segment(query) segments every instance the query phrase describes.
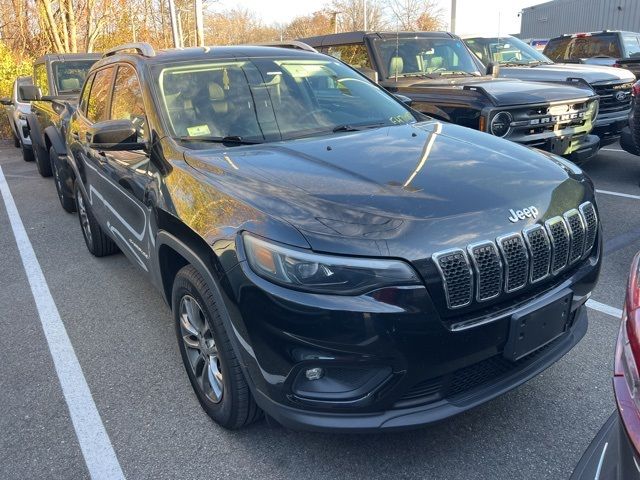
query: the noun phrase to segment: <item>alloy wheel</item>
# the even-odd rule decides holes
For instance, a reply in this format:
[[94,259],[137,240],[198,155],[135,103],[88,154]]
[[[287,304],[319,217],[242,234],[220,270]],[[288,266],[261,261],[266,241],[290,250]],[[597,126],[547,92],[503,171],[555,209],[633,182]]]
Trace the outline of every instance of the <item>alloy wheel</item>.
[[78,210],[81,226],[88,243],[91,244],[92,242],[92,235],[91,228],[86,208],[84,203],[84,199],[82,193],[78,192],[77,200],[78,204]]
[[181,335],[192,372],[203,394],[213,403],[218,403],[222,400],[224,391],[223,377],[218,350],[211,329],[202,309],[194,297],[185,294],[181,299],[179,309]]

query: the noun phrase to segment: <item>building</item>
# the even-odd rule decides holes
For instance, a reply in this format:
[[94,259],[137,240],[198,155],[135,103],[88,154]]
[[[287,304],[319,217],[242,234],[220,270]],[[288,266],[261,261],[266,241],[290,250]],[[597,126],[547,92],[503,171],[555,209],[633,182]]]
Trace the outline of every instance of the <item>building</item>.
[[523,9],[521,15],[521,31],[518,36],[523,39],[532,39],[549,38],[568,33],[598,31],[607,29],[640,32],[640,0],[554,0]]

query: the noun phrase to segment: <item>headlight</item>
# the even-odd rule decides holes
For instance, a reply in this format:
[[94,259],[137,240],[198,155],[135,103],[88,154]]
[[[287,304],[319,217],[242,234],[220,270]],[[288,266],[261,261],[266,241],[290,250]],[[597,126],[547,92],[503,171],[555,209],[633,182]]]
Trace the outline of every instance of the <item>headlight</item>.
[[586,112],[585,117],[594,120],[597,116],[599,109],[599,101],[597,100],[593,100],[588,103]]
[[513,119],[510,113],[506,112],[500,112],[493,117],[490,124],[490,132],[494,135],[500,137],[504,137],[509,133]]
[[416,285],[421,283],[417,274],[407,263],[397,260],[368,259],[316,254],[292,249],[260,239],[245,233],[242,238],[250,267],[258,275],[268,280],[286,287],[310,292],[345,295],[356,295],[386,286]]

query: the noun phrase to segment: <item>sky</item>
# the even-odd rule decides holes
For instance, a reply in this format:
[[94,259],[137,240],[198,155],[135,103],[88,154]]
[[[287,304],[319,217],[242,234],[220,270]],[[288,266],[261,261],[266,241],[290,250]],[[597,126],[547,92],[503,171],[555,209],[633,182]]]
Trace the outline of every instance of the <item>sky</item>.
[[[456,33],[461,35],[468,34],[501,34],[518,33],[520,29],[520,20],[518,14],[522,8],[537,4],[544,3],[545,0],[457,0],[457,24]],[[222,10],[226,8],[241,7],[246,8],[253,12],[267,24],[286,22],[297,16],[308,14],[321,9],[330,2],[326,0],[220,0],[209,7],[213,10]],[[443,18],[449,25],[451,0],[434,0],[443,12]]]

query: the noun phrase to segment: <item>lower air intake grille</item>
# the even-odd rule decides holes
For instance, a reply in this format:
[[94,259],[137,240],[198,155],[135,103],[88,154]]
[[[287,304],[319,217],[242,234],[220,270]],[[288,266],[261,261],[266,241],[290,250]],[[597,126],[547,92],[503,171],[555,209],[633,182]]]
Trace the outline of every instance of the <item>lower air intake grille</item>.
[[520,232],[514,232],[497,238],[495,243],[491,241],[478,242],[466,247],[466,251],[460,248],[436,253],[432,257],[440,274],[448,308],[452,309],[464,307],[472,303],[474,299],[478,302],[488,301],[499,296],[502,292],[510,293],[558,274],[588,255],[594,246],[598,230],[598,219],[595,207],[591,202],[585,202],[576,209],[569,210],[561,216],[552,217],[542,225],[534,224],[525,228]]

